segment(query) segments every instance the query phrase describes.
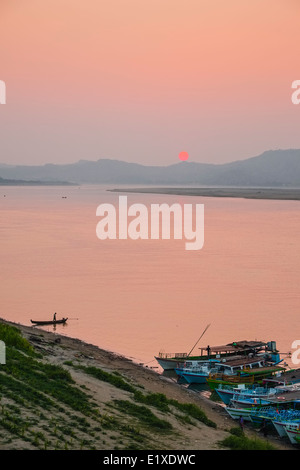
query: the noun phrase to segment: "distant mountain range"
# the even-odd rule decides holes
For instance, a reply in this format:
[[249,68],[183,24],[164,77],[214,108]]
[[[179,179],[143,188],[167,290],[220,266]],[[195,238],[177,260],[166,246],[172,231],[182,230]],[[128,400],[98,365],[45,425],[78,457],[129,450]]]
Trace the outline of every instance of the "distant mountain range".
[[300,149],[291,149],[289,150],[278,150],[268,151],[258,156],[225,164],[215,164],[199,163],[186,161],[167,166],[149,166],[117,160],[103,159],[96,161],[81,160],[76,163],[62,165],[56,164],[47,164],[39,166],[12,165],[0,164],[0,175],[2,179],[18,180],[45,183],[66,182],[78,184],[117,184],[178,185],[194,185],[248,187],[300,187]]

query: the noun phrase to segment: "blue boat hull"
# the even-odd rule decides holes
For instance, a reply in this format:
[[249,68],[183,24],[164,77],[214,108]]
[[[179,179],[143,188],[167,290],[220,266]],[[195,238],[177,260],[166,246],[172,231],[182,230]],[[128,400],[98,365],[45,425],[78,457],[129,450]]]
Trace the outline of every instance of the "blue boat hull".
[[201,384],[205,384],[208,376],[207,374],[196,374],[184,372],[180,375],[190,384],[194,383]]
[[222,390],[215,389],[215,390],[220,397],[223,402],[227,405],[228,405],[233,397],[234,393],[233,392],[227,393]]

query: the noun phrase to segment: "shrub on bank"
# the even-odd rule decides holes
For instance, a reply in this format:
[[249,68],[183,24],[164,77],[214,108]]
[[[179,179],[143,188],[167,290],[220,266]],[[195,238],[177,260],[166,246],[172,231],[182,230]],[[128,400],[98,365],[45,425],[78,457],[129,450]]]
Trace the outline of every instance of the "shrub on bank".
[[238,428],[233,428],[229,431],[231,435],[229,436],[219,443],[220,445],[231,449],[232,450],[277,450],[272,444],[261,439],[255,438],[249,438]]
[[16,327],[1,323],[0,324],[0,339],[4,342],[6,346],[10,346],[30,354],[34,353],[34,349],[26,339],[22,335],[19,329]]

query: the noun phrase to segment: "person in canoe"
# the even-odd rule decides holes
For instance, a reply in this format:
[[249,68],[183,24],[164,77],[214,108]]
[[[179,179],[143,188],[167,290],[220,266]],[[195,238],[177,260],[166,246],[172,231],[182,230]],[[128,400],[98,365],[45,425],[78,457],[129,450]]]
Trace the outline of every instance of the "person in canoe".
[[53,316],[53,321],[56,322],[56,311]]

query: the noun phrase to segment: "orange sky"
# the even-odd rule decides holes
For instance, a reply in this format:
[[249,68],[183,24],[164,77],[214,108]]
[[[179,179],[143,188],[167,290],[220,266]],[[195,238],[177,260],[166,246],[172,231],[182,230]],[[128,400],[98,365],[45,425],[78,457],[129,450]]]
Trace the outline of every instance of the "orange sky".
[[0,107],[0,163],[22,163],[71,162],[82,159],[114,158],[148,164],[176,164],[180,150],[188,150],[191,160],[216,163],[246,158],[274,148],[300,148],[300,107],[291,103],[291,83],[300,77],[299,65],[300,47],[300,5],[298,0],[182,0],[100,0],[0,0],[0,79],[7,83],[7,104]]

